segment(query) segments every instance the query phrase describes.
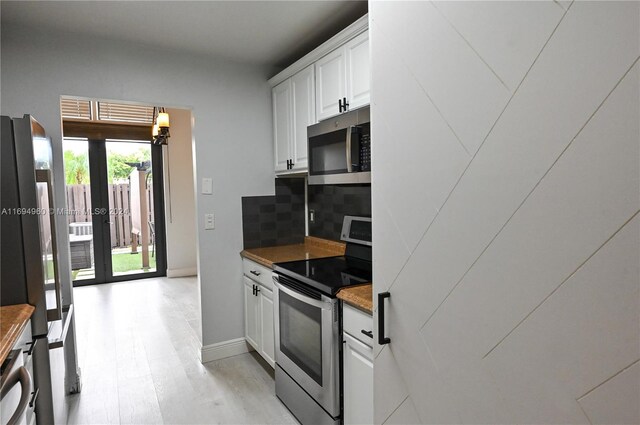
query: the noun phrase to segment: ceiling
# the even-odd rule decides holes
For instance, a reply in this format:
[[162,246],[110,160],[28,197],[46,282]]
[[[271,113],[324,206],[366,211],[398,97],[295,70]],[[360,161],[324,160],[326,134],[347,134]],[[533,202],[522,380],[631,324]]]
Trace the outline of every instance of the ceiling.
[[4,1],[0,2],[2,26],[9,24],[33,26],[46,30],[58,30],[144,44],[174,50],[179,50],[251,64],[284,68],[320,44],[367,12],[367,1],[141,1]]

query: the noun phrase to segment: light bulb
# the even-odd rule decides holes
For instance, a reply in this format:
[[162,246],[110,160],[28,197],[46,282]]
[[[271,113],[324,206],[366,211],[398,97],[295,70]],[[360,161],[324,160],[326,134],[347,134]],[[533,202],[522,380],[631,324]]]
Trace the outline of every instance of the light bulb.
[[168,113],[162,112],[158,114],[157,119],[157,123],[158,127],[163,128],[168,128],[170,127],[169,122],[169,117]]

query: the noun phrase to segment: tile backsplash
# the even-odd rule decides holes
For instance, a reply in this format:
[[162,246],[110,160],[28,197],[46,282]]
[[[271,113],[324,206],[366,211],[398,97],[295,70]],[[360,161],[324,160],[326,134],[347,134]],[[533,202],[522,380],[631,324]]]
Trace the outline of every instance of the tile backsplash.
[[300,243],[304,242],[305,228],[305,205],[304,192],[305,180],[298,178],[280,178],[275,180],[275,196],[251,196],[242,198],[242,210],[243,242],[244,249]]
[[355,184],[353,185],[308,185],[308,206],[310,211],[314,210],[314,222],[309,221],[309,235],[339,241],[344,215],[371,216],[371,184]]

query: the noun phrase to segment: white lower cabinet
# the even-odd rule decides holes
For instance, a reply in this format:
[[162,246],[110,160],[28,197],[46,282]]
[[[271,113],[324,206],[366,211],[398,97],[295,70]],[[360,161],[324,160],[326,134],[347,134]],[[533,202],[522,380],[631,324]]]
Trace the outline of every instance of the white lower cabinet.
[[244,276],[244,291],[245,313],[245,337],[248,343],[251,345],[257,350],[260,345],[259,334],[258,327],[259,329],[259,322],[258,324],[259,316],[258,312],[259,306],[259,299],[255,296],[254,291],[256,284],[254,281]]
[[273,292],[271,288],[266,286],[269,282],[271,272],[266,270],[265,268],[245,259],[244,262],[245,273],[249,270],[253,277],[243,276],[244,286],[245,332],[245,337],[247,342],[273,367],[275,367],[275,336],[274,315]]
[[261,344],[259,352],[272,367],[275,367],[275,337],[274,314],[274,309],[273,292],[261,286],[258,298],[259,299],[261,319],[260,322]]
[[343,355],[344,387],[344,424],[373,424],[373,340],[361,332],[364,331],[371,332],[373,328],[373,320],[372,316],[362,312],[344,303],[343,311],[344,345]]

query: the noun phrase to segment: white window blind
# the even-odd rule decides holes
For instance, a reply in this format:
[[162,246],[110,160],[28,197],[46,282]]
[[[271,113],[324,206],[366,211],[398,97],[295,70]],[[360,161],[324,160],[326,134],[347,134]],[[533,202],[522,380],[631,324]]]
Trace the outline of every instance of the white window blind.
[[76,119],[91,120],[91,102],[87,100],[71,98],[61,98],[61,113],[63,118]]
[[153,107],[128,104],[123,104],[107,102],[98,102],[98,119],[106,121],[131,122],[149,124],[153,123]]

